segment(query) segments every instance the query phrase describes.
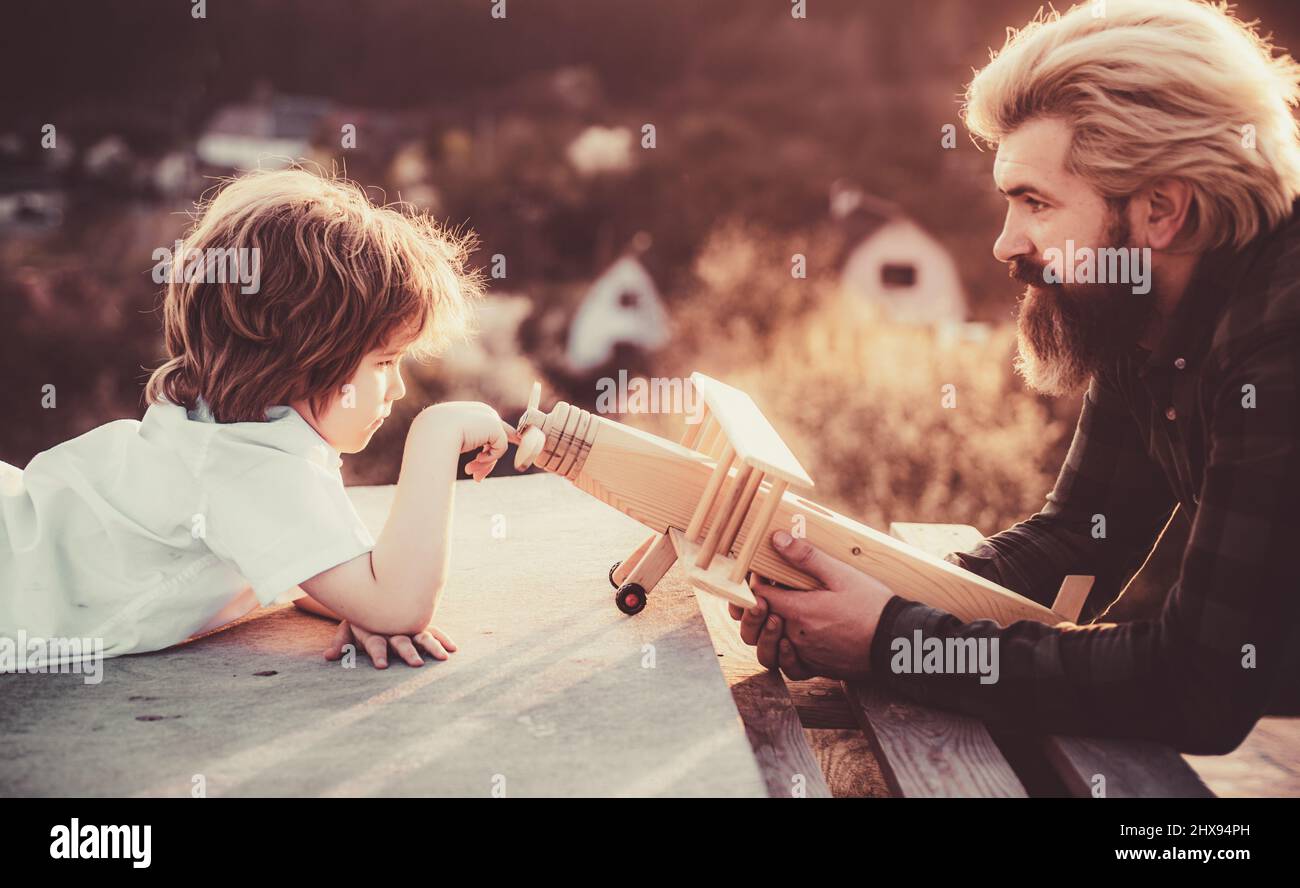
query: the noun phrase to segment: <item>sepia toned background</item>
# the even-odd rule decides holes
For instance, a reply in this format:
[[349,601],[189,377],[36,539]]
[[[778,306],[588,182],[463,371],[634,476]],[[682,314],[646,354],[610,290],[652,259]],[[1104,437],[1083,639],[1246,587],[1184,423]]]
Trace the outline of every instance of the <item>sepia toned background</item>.
[[[365,452],[344,458],[347,483],[395,482],[408,419],[427,404],[446,399],[483,399],[513,423],[535,378],[544,382],[543,408],[560,398],[592,409],[598,380],[619,373],[679,377],[699,369],[751,392],[816,480],[818,500],[879,527],[891,520],[965,522],[992,533],[1039,508],[1059,466],[1079,405],[1030,396],[1011,371],[1016,286],[990,254],[1005,205],[991,183],[992,156],[967,138],[958,116],[961,89],[1011,27],[1025,24],[1039,4],[1017,0],[935,0],[915,3],[808,0],[806,19],[792,19],[788,0],[565,0],[508,0],[506,18],[492,18],[492,0],[211,1],[197,20],[187,0],[50,1],[5,9],[0,64],[0,460],[22,467],[37,453],[106,422],[143,416],[143,382],[164,357],[152,254],[184,233],[195,199],[226,176],[293,157],[348,173],[381,201],[404,200],[481,237],[473,263],[494,276],[481,312],[482,337],[431,365],[407,365],[408,396]],[[1290,49],[1300,28],[1300,7],[1283,0],[1248,0],[1237,9]],[[681,416],[616,417],[677,438]],[[55,125],[55,147],[40,146],[45,124]],[[41,406],[46,385],[58,393],[54,410]],[[355,127],[355,148],[341,144],[346,126]]]

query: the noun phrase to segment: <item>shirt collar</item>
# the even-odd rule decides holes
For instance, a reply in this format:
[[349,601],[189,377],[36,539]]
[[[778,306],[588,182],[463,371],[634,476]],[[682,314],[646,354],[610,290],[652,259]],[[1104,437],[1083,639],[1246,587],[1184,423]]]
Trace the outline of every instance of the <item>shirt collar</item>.
[[[266,408],[266,422],[285,421],[299,425],[311,434],[312,443],[308,445],[306,455],[323,467],[332,470],[340,470],[342,465],[341,456],[297,410],[289,405],[277,405]],[[201,395],[196,397],[195,409],[187,411],[188,419],[201,422],[215,423],[215,419],[205,399]]]
[[1138,354],[1147,356],[1139,374],[1143,376],[1155,370],[1183,369],[1199,363],[1208,350],[1216,325],[1234,290],[1258,254],[1275,238],[1283,235],[1287,229],[1300,224],[1300,196],[1293,200],[1290,217],[1272,231],[1255,238],[1242,249],[1227,244],[1202,254],[1197,263],[1185,294],[1176,306],[1153,350],[1138,349]]
[[1147,355],[1141,375],[1158,370],[1182,369],[1198,363],[1206,351],[1218,317],[1227,300],[1231,284],[1230,271],[1235,267],[1238,253],[1228,245],[1202,254],[1198,259],[1186,291],[1167,320],[1159,339],[1152,350],[1139,349]]

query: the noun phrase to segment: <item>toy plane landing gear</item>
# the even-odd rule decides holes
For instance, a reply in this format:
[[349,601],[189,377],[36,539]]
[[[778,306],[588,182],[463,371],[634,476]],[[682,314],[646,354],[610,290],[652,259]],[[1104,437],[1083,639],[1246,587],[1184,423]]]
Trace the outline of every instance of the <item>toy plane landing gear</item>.
[[599,416],[561,401],[548,414],[539,410],[541,383],[534,383],[528,407],[518,422],[517,470],[534,464],[565,477],[581,489],[648,526],[654,533],[608,572],[618,609],[629,615],[640,613],[660,579],[679,561],[693,587],[746,608],[757,603],[746,581],[750,571],[794,589],[812,589],[817,581],[783,561],[769,543],[775,529],[801,530],[810,543],[836,558],[875,576],[903,596],[935,606],[966,620],[988,618],[1005,625],[1021,618],[1056,624],[1062,616],[1030,600],[792,493],[790,486],[811,488],[814,483],[746,393],[696,372],[690,378],[706,405],[702,421],[688,425],[679,444]]

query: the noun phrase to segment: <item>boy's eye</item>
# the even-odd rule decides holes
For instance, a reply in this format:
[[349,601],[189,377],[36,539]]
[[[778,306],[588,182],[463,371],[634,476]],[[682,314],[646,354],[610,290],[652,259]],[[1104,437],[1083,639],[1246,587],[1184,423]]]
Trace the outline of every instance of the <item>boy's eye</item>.
[[1032,212],[1036,212],[1046,205],[1042,202],[1031,197],[1025,196],[1025,204],[1030,208]]

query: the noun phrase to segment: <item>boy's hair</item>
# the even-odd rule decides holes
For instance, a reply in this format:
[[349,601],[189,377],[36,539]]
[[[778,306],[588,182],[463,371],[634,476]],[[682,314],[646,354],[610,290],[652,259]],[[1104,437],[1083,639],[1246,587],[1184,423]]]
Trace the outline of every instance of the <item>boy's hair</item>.
[[1064,14],[1041,11],[1023,30],[1009,29],[1005,45],[967,86],[963,116],[972,135],[994,144],[1034,117],[1058,117],[1073,131],[1065,166],[1072,173],[1087,178],[1106,198],[1124,198],[1166,175],[1187,181],[1193,195],[1183,250],[1199,251],[1230,243],[1239,247],[1288,218],[1300,186],[1300,146],[1292,110],[1300,98],[1300,66],[1287,54],[1275,56],[1271,43],[1233,15],[1230,6],[1180,0],[1110,0],[1076,5]]
[[[374,206],[359,186],[343,178],[296,169],[252,172],[226,183],[206,205],[175,256],[164,299],[164,331],[168,360],[151,373],[144,396],[149,404],[165,400],[193,409],[202,395],[217,422],[265,421],[267,407],[306,400],[319,415],[342,389],[367,353],[382,346],[408,344],[413,357],[432,358],[453,339],[469,334],[473,303],[482,293],[479,275],[465,270],[466,257],[476,244],[472,235],[462,237],[401,205]],[[222,275],[180,273],[184,256],[221,256],[235,249],[258,250],[260,288],[248,294],[240,281],[209,282]]]

